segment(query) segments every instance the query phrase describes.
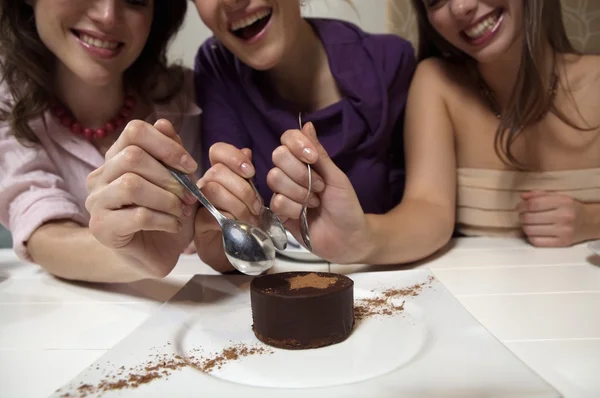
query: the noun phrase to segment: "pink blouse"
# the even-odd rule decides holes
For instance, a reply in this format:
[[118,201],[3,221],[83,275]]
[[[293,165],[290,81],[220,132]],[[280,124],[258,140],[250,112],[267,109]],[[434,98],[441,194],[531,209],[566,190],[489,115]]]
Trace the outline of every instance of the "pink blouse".
[[[82,225],[89,225],[89,215],[85,208],[85,201],[87,196],[86,179],[89,173],[101,166],[104,162],[104,158],[94,146],[83,138],[73,134],[56,120],[50,113],[46,112],[43,118],[29,122],[41,144],[25,148],[13,135],[7,122],[0,122],[0,223],[12,232],[13,248],[21,259],[32,261],[27,249],[26,243],[33,232],[43,224],[51,220],[66,219],[72,220]],[[192,92],[194,84],[186,84],[186,90],[168,104],[156,105],[146,121],[153,124],[156,120],[163,118],[171,121],[181,137],[187,149],[201,165],[200,130],[199,124],[201,111],[196,105]],[[0,107],[9,96],[5,86],[0,86]]]

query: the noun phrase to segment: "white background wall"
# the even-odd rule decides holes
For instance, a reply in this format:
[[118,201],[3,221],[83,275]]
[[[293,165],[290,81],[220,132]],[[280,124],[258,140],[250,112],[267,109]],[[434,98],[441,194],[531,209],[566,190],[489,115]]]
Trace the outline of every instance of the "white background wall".
[[[357,24],[368,32],[386,32],[386,0],[352,0],[356,10],[342,0],[308,0],[305,9],[305,15],[310,16],[327,17],[347,20]],[[193,2],[188,8],[188,12],[184,26],[171,47],[170,56],[171,60],[181,59],[186,66],[193,67],[193,61],[198,48],[210,35],[210,31],[204,26],[199,17]]]

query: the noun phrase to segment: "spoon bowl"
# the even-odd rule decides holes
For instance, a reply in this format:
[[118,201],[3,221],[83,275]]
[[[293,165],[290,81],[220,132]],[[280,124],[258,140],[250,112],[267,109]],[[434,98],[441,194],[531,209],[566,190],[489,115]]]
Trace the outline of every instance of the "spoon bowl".
[[165,166],[178,182],[182,184],[189,192],[193,194],[196,198],[215,218],[221,227],[224,252],[231,264],[239,271],[248,275],[259,275],[274,266],[276,255],[275,248],[271,239],[265,232],[258,228],[243,222],[227,218],[212,205],[197,186],[191,180],[187,175],[177,170],[165,165]]
[[600,256],[600,240],[596,240],[588,243],[588,248],[597,255]]
[[253,190],[261,205],[261,211],[259,215],[259,228],[263,231],[270,237],[276,249],[281,250],[286,250],[288,241],[286,231],[282,223],[279,218],[269,207],[265,206],[261,196],[251,179],[247,179]]

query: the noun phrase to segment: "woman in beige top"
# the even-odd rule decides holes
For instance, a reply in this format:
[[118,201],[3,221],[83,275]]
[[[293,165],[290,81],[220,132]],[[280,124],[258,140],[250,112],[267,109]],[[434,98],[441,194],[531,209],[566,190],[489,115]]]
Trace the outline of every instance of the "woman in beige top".
[[[560,0],[412,0],[419,16],[421,60],[410,88],[405,127],[405,142],[407,181],[403,202],[383,216],[364,215],[349,181],[329,159],[310,124],[285,134],[274,159],[275,167],[271,174],[270,188],[277,193],[270,205],[287,222],[286,226],[299,238],[297,221],[307,184],[305,163],[309,162],[326,186],[319,194],[320,206],[309,215],[312,248],[317,255],[334,262],[397,263],[419,259],[434,252],[449,240],[456,222],[459,232],[469,235],[524,236],[535,246],[565,246],[600,237],[600,57],[578,54],[569,43],[562,23]],[[311,150],[319,156],[306,156]]]

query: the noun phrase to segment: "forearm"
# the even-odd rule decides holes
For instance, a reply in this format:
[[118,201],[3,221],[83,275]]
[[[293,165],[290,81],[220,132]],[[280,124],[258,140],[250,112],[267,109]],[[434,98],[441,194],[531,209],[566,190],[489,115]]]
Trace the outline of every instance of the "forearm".
[[89,282],[116,283],[125,283],[144,279],[149,277],[134,266],[135,260],[128,260],[100,243],[95,239],[88,229],[72,222],[67,221],[44,224],[34,232],[27,243],[28,250],[34,262],[40,265],[50,273],[61,278]]
[[583,226],[583,233],[584,241],[591,240],[600,239],[600,203],[588,203],[584,205],[585,218],[584,216],[585,222]]
[[369,233],[367,253],[361,262],[368,264],[399,264],[413,262],[424,258],[432,254],[444,246],[451,239],[454,226],[454,213],[446,208],[436,204],[418,200],[405,199],[398,207],[383,215],[367,215],[367,220]]

